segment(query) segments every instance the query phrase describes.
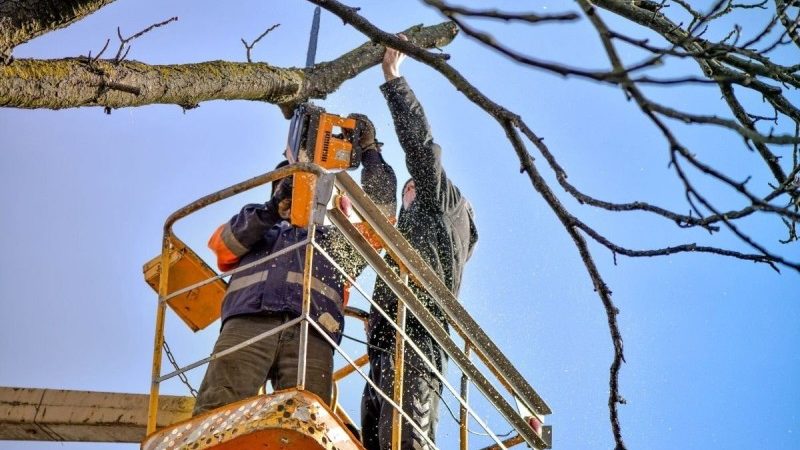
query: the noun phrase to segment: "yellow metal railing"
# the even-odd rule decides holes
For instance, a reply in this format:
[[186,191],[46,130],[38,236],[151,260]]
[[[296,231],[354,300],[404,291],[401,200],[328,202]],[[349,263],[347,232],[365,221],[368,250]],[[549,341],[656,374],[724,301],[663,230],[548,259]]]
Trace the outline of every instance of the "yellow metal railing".
[[[165,378],[161,377],[162,349],[164,341],[164,327],[167,302],[172,298],[211,283],[218,279],[246,268],[240,267],[234,270],[183,288],[176,292],[169,293],[170,261],[176,249],[176,244],[181,242],[175,235],[172,229],[177,221],[197,211],[214,203],[301,171],[318,176],[328,173],[314,164],[299,163],[294,165],[284,167],[250,179],[204,197],[178,210],[168,217],[163,228],[162,249],[159,264],[158,296],[159,300],[157,305],[152,367],[151,387],[148,408],[147,435],[153,433],[156,428],[160,382]],[[310,283],[304,279],[304,293],[307,286],[310,290]],[[184,371],[202,364],[197,363]],[[316,229],[312,225],[308,229]],[[274,258],[278,255],[269,255]],[[208,357],[204,362],[210,361]],[[312,241],[307,239],[308,243]]]
[[[393,407],[392,449],[399,449],[403,420],[418,431],[432,448],[437,447],[402,408],[402,383],[406,346],[419,355],[429,370],[437,376],[444,386],[460,403],[459,432],[460,450],[467,450],[470,418],[483,428],[494,443],[493,448],[503,449],[524,442],[534,448],[549,448],[551,444],[551,428],[546,426],[534,431],[526,418],[505,399],[509,395],[521,405],[526,414],[532,414],[540,423],[551,410],[459,303],[419,255],[351,178],[344,171],[335,175],[335,186],[351,199],[357,220],[365,222],[377,236],[388,253],[402,270],[399,274],[394,271],[341,210],[334,208],[326,212],[321,206],[328,203],[334,175],[313,164],[299,163],[269,172],[202,198],[173,213],[165,222],[158,274],[158,299],[147,434],[155,432],[159,386],[161,382],[239,349],[291,326],[300,325],[301,331],[297,387],[303,390],[305,383],[305,356],[309,327],[314,328],[348,363],[335,372],[332,410],[344,422],[354,425],[351,418],[339,405],[338,381],[357,372]],[[172,299],[192,293],[229,275],[305,246],[302,315],[297,318],[240,344],[161,376],[162,351],[166,306]],[[204,207],[242,192],[291,175],[298,172],[314,175],[318,186],[330,185],[328,190],[318,189],[311,201],[313,214],[306,239],[288,248],[242,267],[220,274],[211,271],[212,276],[187,286],[170,286],[171,263],[177,250],[194,255],[173,233],[172,228],[177,221]],[[310,316],[311,270],[315,251],[338,269],[348,281],[394,328],[397,336],[395,350],[395,383],[392,393],[382,392],[360,368],[368,362],[367,354],[353,360]],[[322,224],[321,215],[325,215],[365,261],[392,290],[398,299],[397,317],[390,317],[371,297],[315,240],[316,224]],[[460,389],[456,391],[446,378],[405,333],[405,319],[408,311],[414,315],[462,372]],[[468,402],[470,384],[474,384],[487,400],[514,429],[518,435],[502,441],[475,412]],[[465,344],[463,351],[409,288],[409,278],[432,297],[445,313],[448,324],[460,335]],[[498,383],[491,383],[471,360],[472,353],[487,367]],[[345,316],[366,320],[365,311],[348,308]],[[505,389],[505,396],[496,389],[497,384]]]

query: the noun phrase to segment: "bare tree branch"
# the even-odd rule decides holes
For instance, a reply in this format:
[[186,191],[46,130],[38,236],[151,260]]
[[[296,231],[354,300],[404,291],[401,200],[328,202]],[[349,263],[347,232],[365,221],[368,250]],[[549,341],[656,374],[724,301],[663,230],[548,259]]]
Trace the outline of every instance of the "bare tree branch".
[[[782,135],[778,136],[770,135],[763,135],[757,132],[754,127],[753,122],[745,117],[746,122],[749,126],[742,126],[731,120],[721,118],[714,116],[697,115],[679,111],[648,100],[649,108],[663,115],[675,119],[680,120],[686,123],[697,124],[711,124],[721,126],[736,131],[744,137],[758,144],[770,143],[775,144],[789,145],[797,143],[796,137],[791,135]],[[763,144],[765,161],[776,163],[777,159]],[[776,177],[780,182],[785,176],[779,166],[775,167]]]
[[173,17],[151,25],[144,29],[127,38],[123,38],[120,27],[117,28],[117,34],[120,41],[120,45],[114,60],[118,63],[124,60],[130,49],[130,42],[153,30],[154,29],[178,20],[178,17]]
[[[332,61],[320,63],[309,69],[279,68],[262,63],[249,64],[218,61],[177,65],[149,65],[135,61],[96,60],[90,67],[82,57],[57,60],[18,60],[8,66],[0,66],[0,106],[56,109],[87,106],[100,106],[116,108],[157,104],[194,105],[210,100],[251,100],[279,104],[300,103],[309,98],[322,98],[335,90],[343,83],[379,62],[383,51],[382,46],[368,42]],[[414,27],[405,31],[417,45],[428,48],[445,46],[456,34],[455,26],[449,22],[429,27]],[[121,85],[132,87],[128,90],[113,89],[98,93],[104,87]],[[140,95],[131,95],[132,89],[137,89]]]
[[268,28],[251,43],[249,44],[242,38],[241,40],[246,49],[246,54],[247,60],[250,64],[252,62],[251,57],[251,51],[256,44],[264,37],[269,33],[281,25],[279,24],[275,24]]
[[[730,108],[734,113],[736,117],[747,129],[755,130],[755,123],[750,118],[741,104],[736,97],[732,86],[721,82],[720,86],[724,99],[728,103]],[[756,148],[771,171],[776,179],[780,183],[784,182],[786,176],[780,165],[777,157],[769,149],[765,144],[764,146],[765,141],[760,141],[750,138],[754,143]]]
[[[743,233],[718,211],[692,186],[675,157],[676,152],[701,171],[728,185],[735,190],[746,196],[753,204],[770,211],[792,216],[793,214],[782,208],[776,208],[769,204],[763,202],[745,189],[744,183],[738,183],[711,167],[701,163],[679,143],[672,133],[655,115],[650,103],[630,80],[625,80],[622,84],[627,93],[631,95],[643,111],[662,132],[670,144],[672,162],[680,178],[686,187],[686,192],[698,200],[716,215],[722,217],[722,221],[736,236],[771,260],[796,270],[800,272],[800,264],[785,259],[768,251]],[[622,63],[612,43],[605,24],[594,11],[594,7],[585,0],[578,0],[592,23],[597,30],[612,64],[619,71]],[[798,220],[798,216],[791,219]]]
[[535,24],[545,22],[566,22],[578,20],[579,16],[575,13],[549,14],[544,15],[533,13],[510,13],[492,9],[477,10],[450,5],[440,0],[423,0],[429,5],[438,9],[444,14],[448,16],[457,15],[502,20],[507,22],[514,21],[525,22]]
[[[800,49],[800,11],[793,21],[788,15],[788,11],[789,5],[793,3],[791,0],[788,4],[783,0],[775,0],[776,9],[778,12],[778,16],[782,24],[786,30],[786,33],[794,44]],[[798,6],[795,1],[793,5]]]
[[735,251],[706,246],[700,246],[695,243],[678,245],[659,249],[645,250],[633,250],[615,244],[587,225],[583,222],[577,221],[576,226],[585,232],[596,241],[613,252],[631,257],[650,257],[663,256],[689,252],[707,253],[739,259],[768,264],[775,270],[779,272],[778,268],[770,257],[763,255],[746,254]]

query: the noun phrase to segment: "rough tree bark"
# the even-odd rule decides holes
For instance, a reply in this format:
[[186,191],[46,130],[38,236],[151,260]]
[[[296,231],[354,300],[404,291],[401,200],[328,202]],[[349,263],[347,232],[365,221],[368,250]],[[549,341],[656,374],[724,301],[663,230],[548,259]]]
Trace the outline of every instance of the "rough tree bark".
[[10,62],[12,48],[36,37],[49,32],[69,25],[96,11],[115,0],[65,0],[55,1],[33,0],[0,0],[0,62]]
[[[44,108],[57,109],[86,106],[101,106],[115,108],[160,104],[174,104],[191,107],[208,100],[255,100],[281,105],[291,105],[312,98],[323,98],[337,89],[341,84],[380,62],[384,49],[381,45],[368,42],[332,61],[320,63],[308,69],[275,67],[264,63],[241,63],[220,61],[175,65],[149,65],[138,61],[91,60],[86,57],[46,60],[19,59],[0,67],[0,106],[24,108]],[[450,43],[457,34],[456,26],[450,22],[428,27],[416,26],[404,31],[414,44],[424,48],[441,47]]]

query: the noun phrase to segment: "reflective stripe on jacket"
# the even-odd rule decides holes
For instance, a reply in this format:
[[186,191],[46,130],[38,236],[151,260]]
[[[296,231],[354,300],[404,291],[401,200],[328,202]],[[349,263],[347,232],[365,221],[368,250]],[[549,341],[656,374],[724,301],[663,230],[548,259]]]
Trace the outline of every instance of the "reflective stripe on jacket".
[[[302,288],[306,246],[301,245],[290,251],[236,273],[231,277],[222,307],[222,321],[237,315],[284,312],[299,316],[302,311]],[[315,250],[313,258],[311,286],[311,315],[329,334],[338,344],[344,327],[345,279],[327,259]],[[303,241],[307,235],[307,229],[294,227],[284,221],[268,229],[263,239],[250,249],[246,249],[232,266],[247,265]],[[236,255],[236,243],[230,239],[235,239],[236,229],[230,225],[237,221],[233,220],[218,229],[208,244],[221,256],[219,263],[223,263],[226,256]],[[316,236],[321,245],[335,232],[328,227],[318,227]],[[240,214],[250,214],[263,205],[247,205]]]

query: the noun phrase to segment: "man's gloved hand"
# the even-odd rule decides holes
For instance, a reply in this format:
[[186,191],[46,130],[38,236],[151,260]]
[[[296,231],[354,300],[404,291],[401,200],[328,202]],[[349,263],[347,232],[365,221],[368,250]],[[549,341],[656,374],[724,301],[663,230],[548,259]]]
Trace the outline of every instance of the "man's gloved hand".
[[273,195],[270,201],[282,219],[289,219],[291,211],[291,204],[293,181],[294,176],[289,176],[280,181],[274,190]]
[[366,115],[357,113],[352,113],[347,116],[356,120],[361,123],[361,132],[359,140],[356,144],[363,150],[372,149],[379,151],[382,144],[376,140],[376,132],[375,127],[371,120]]

